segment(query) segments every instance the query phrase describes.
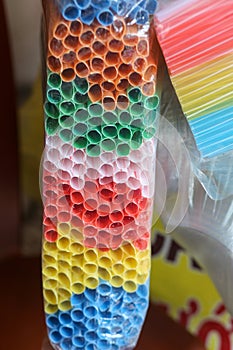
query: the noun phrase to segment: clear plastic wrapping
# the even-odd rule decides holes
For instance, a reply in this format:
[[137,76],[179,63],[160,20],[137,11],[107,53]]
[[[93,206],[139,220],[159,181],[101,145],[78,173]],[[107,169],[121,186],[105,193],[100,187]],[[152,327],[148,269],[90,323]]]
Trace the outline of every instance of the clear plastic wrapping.
[[[217,199],[225,198],[233,193],[233,188],[231,179],[233,174],[233,88],[233,66],[232,62],[233,54],[232,40],[233,30],[233,24],[232,20],[233,10],[231,0],[214,2],[212,1],[185,0],[181,1],[160,1],[155,18],[155,26],[158,37],[175,91],[184,114],[194,137],[194,142],[188,142],[188,146],[191,153],[194,172],[211,197]],[[184,131],[180,130],[181,136]]]
[[[224,180],[222,189],[216,181],[214,185],[213,173],[209,178],[209,182],[205,182],[208,189],[204,187],[194,170],[193,160],[196,153],[190,153],[194,143],[194,139],[168,76],[165,75],[163,81],[163,92],[161,98],[161,114],[157,136],[158,138],[156,165],[155,211],[160,217],[164,226],[164,231],[169,234],[196,259],[205,270],[218,290],[228,311],[233,315],[232,282],[233,260],[233,195],[226,191],[232,179],[231,171],[231,163],[227,165],[230,169],[222,168],[229,177]],[[207,189],[218,190],[220,199],[211,198]],[[215,197],[217,192],[212,192]],[[218,157],[219,163],[222,157]]]
[[159,102],[157,80],[159,50],[151,16],[156,7],[156,1],[102,1],[96,0],[76,1],[44,1],[45,31],[46,86],[44,90],[45,100],[45,148],[42,166],[42,192],[44,208],[44,233],[42,257],[43,289],[48,336],[54,349],[101,349],[133,349],[139,336],[145,317],[148,305],[150,262],[150,232],[153,208],[155,170],[157,110]]

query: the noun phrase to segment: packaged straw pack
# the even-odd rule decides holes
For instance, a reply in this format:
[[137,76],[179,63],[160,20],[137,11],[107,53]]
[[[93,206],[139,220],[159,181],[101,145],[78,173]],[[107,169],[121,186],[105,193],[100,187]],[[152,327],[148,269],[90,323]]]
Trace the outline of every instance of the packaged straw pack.
[[156,7],[156,1],[117,0],[44,0],[44,49],[46,66],[45,73],[45,147],[42,165],[42,191],[44,208],[42,260],[44,306],[49,339],[54,349],[118,350],[134,349],[147,311],[149,296],[150,250],[150,234],[154,192],[156,113],[159,101],[157,90],[157,67],[159,54],[152,17]]
[[233,67],[232,63],[233,53],[232,39],[233,33],[233,9],[231,0],[220,0],[216,1],[206,0],[170,0],[166,1],[160,0],[155,16],[155,24],[157,36],[160,44],[168,67],[169,73],[183,112],[186,117],[193,134],[195,143],[191,149],[195,174],[203,184],[208,193],[212,198],[221,199],[233,193],[232,182],[228,179],[233,176],[232,166],[233,154],[233,91],[232,87],[233,77]]
[[[178,102],[176,94],[171,83],[165,73],[163,81],[163,91],[161,97],[161,115],[167,118],[161,116],[158,131],[156,166],[155,218],[159,216],[163,225],[156,225],[157,237],[152,249],[153,257],[151,283],[152,291],[151,295],[153,300],[167,304],[168,313],[184,325],[193,333],[198,335],[205,343],[208,350],[232,349],[232,323],[231,316],[233,312],[232,278],[233,274],[232,244],[233,226],[233,197],[229,192],[227,197],[220,200],[216,200],[210,197],[203,185],[194,173],[192,159],[187,145],[193,142],[193,137],[185,117]],[[202,268],[198,268],[191,257],[195,259]],[[225,183],[230,182],[232,178],[230,175]],[[166,236],[160,235],[164,232]]]

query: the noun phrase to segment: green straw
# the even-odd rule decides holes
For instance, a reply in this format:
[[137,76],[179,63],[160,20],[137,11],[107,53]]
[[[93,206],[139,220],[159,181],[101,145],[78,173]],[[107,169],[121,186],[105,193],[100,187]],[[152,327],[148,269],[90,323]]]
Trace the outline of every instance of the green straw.
[[154,110],[158,107],[159,101],[159,99],[157,95],[156,95],[149,97],[145,97],[144,99],[144,103],[145,107],[149,109],[150,110]]
[[77,91],[81,94],[82,94],[82,95],[87,93],[89,89],[89,85],[86,79],[77,77],[74,80],[74,85]]
[[138,130],[134,132],[130,143],[131,149],[137,149],[141,146],[143,141],[142,132]]
[[58,119],[59,115],[60,115],[59,110],[56,105],[50,102],[46,102],[44,105],[44,109],[47,116],[52,118],[54,119]]
[[86,147],[88,143],[87,138],[83,136],[78,136],[80,137],[76,137],[73,142],[74,147],[79,149],[83,149],[86,148]]
[[118,132],[118,138],[123,141],[127,141],[131,140],[132,136],[132,133],[130,129],[126,127],[123,127],[119,129]]
[[88,128],[86,123],[80,123],[82,122],[78,123],[73,127],[73,132],[75,136],[81,136],[85,135],[88,129]]
[[49,102],[53,103],[57,104],[55,103],[60,103],[62,99],[62,97],[60,93],[59,89],[48,89],[47,94],[47,98]]
[[60,108],[61,112],[65,114],[66,115],[70,115],[74,113],[75,111],[75,104],[71,101],[64,101],[66,102],[62,102],[60,105]]
[[145,129],[144,128],[143,120],[141,118],[137,118],[136,120],[136,118],[131,122],[130,126],[133,128],[141,129]]
[[97,127],[101,126],[103,123],[103,121],[101,117],[92,117],[88,119],[88,124],[92,126]]
[[74,91],[73,84],[68,82],[62,82],[61,88],[61,92],[64,99],[71,100],[73,97]]
[[61,139],[65,142],[70,142],[73,138],[73,134],[71,130],[69,129],[62,129],[61,131],[60,129],[59,135]]
[[128,111],[122,111],[119,115],[119,121],[121,125],[129,125],[131,122],[133,117],[132,116]]
[[102,138],[102,136],[100,132],[96,129],[97,130],[92,130],[88,131],[87,136],[87,138],[91,145],[92,144],[99,144]]
[[114,110],[114,112],[112,111],[105,111],[103,115],[103,119],[106,124],[112,124],[116,123],[118,119],[117,114]]
[[131,103],[135,103],[140,102],[142,98],[142,94],[140,88],[136,87],[135,87],[128,89],[128,97]]
[[99,117],[97,116],[102,116],[103,114],[103,108],[101,104],[99,103],[90,103],[88,107],[88,111],[90,115],[90,116]]
[[130,105],[130,114],[136,117],[140,116],[141,114],[142,116],[144,112],[145,114],[145,109],[143,104],[140,102],[136,102],[138,103],[134,103]]
[[89,144],[87,147],[87,153],[89,156],[96,157],[100,156],[101,152],[100,146],[95,144]]
[[107,138],[115,138],[117,136],[118,132],[117,127],[114,125],[107,125],[103,127],[102,130],[103,135]]
[[73,99],[75,103],[82,104],[84,104],[88,102],[88,95],[86,94],[81,94],[80,92],[76,92],[74,95]]
[[100,146],[101,144],[101,149],[104,151],[112,151],[116,149],[116,145],[114,141],[114,140],[107,138],[103,139],[102,139],[101,143]]
[[117,151],[118,156],[128,156],[130,152],[130,147],[128,143],[122,143],[124,142],[120,143],[117,146],[116,153]]
[[58,120],[48,117],[45,122],[45,126],[46,132],[48,135],[53,135],[58,131],[56,130],[60,127],[59,126]]
[[81,108],[77,110],[74,116],[75,121],[80,122],[86,121],[88,119],[89,115],[87,110],[83,108]]
[[143,132],[143,138],[147,139],[151,139],[155,134],[156,133],[156,129],[153,127],[150,127],[146,128]]
[[71,116],[67,115],[61,115],[59,118],[59,123],[61,127],[66,128],[71,128],[74,124],[74,120]]
[[59,75],[55,73],[49,73],[48,76],[48,80],[47,78],[48,85],[52,88],[59,88],[61,86],[62,80],[60,76],[61,75]]

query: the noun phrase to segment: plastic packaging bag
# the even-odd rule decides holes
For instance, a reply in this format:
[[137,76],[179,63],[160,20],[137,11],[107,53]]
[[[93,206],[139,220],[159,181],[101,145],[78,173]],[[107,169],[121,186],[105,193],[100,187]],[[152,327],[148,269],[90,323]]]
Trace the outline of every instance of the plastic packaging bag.
[[44,49],[46,61],[45,88],[45,148],[42,166],[42,193],[44,205],[44,233],[42,257],[43,289],[47,327],[50,341],[55,349],[109,349],[134,349],[147,311],[150,267],[150,232],[153,209],[156,138],[156,112],[159,101],[157,93],[157,70],[159,50],[155,38],[154,26],[151,18],[156,6],[156,1],[99,1],[43,0],[46,32]]
[[[233,262],[232,254],[233,250],[233,196],[229,194],[226,198],[220,199],[212,199],[193,170],[193,160],[189,150],[189,144],[193,142],[193,137],[186,119],[182,112],[174,90],[166,74],[163,80],[163,91],[161,97],[161,113],[157,137],[158,139],[156,165],[155,213],[161,217],[164,227],[164,232],[171,233],[173,238],[183,247],[203,266],[218,290],[229,312],[233,315],[232,284]],[[228,181],[232,181],[231,176]]]

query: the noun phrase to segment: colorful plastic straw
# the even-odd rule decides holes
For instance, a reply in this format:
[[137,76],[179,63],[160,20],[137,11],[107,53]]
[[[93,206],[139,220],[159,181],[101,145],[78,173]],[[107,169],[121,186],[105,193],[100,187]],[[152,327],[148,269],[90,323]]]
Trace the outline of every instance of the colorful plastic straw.
[[121,350],[134,349],[148,308],[150,263],[150,233],[153,207],[156,121],[156,112],[159,102],[157,94],[157,79],[158,49],[151,17],[156,7],[156,1],[120,1],[96,0],[44,1],[44,8],[46,28],[47,74],[47,85],[44,104],[46,141],[42,173],[44,214],[43,225],[43,292],[48,336],[54,349]]
[[232,117],[233,95],[232,85],[233,81],[233,67],[232,63],[233,55],[232,37],[233,33],[233,24],[232,20],[233,10],[231,0],[224,1],[220,0],[214,2],[193,0],[190,5],[190,1],[185,0],[178,3],[168,2],[160,5],[160,9],[156,15],[156,31],[170,72],[171,78],[184,113],[188,120],[195,138],[199,151],[203,157],[213,157],[233,150],[233,121]]

